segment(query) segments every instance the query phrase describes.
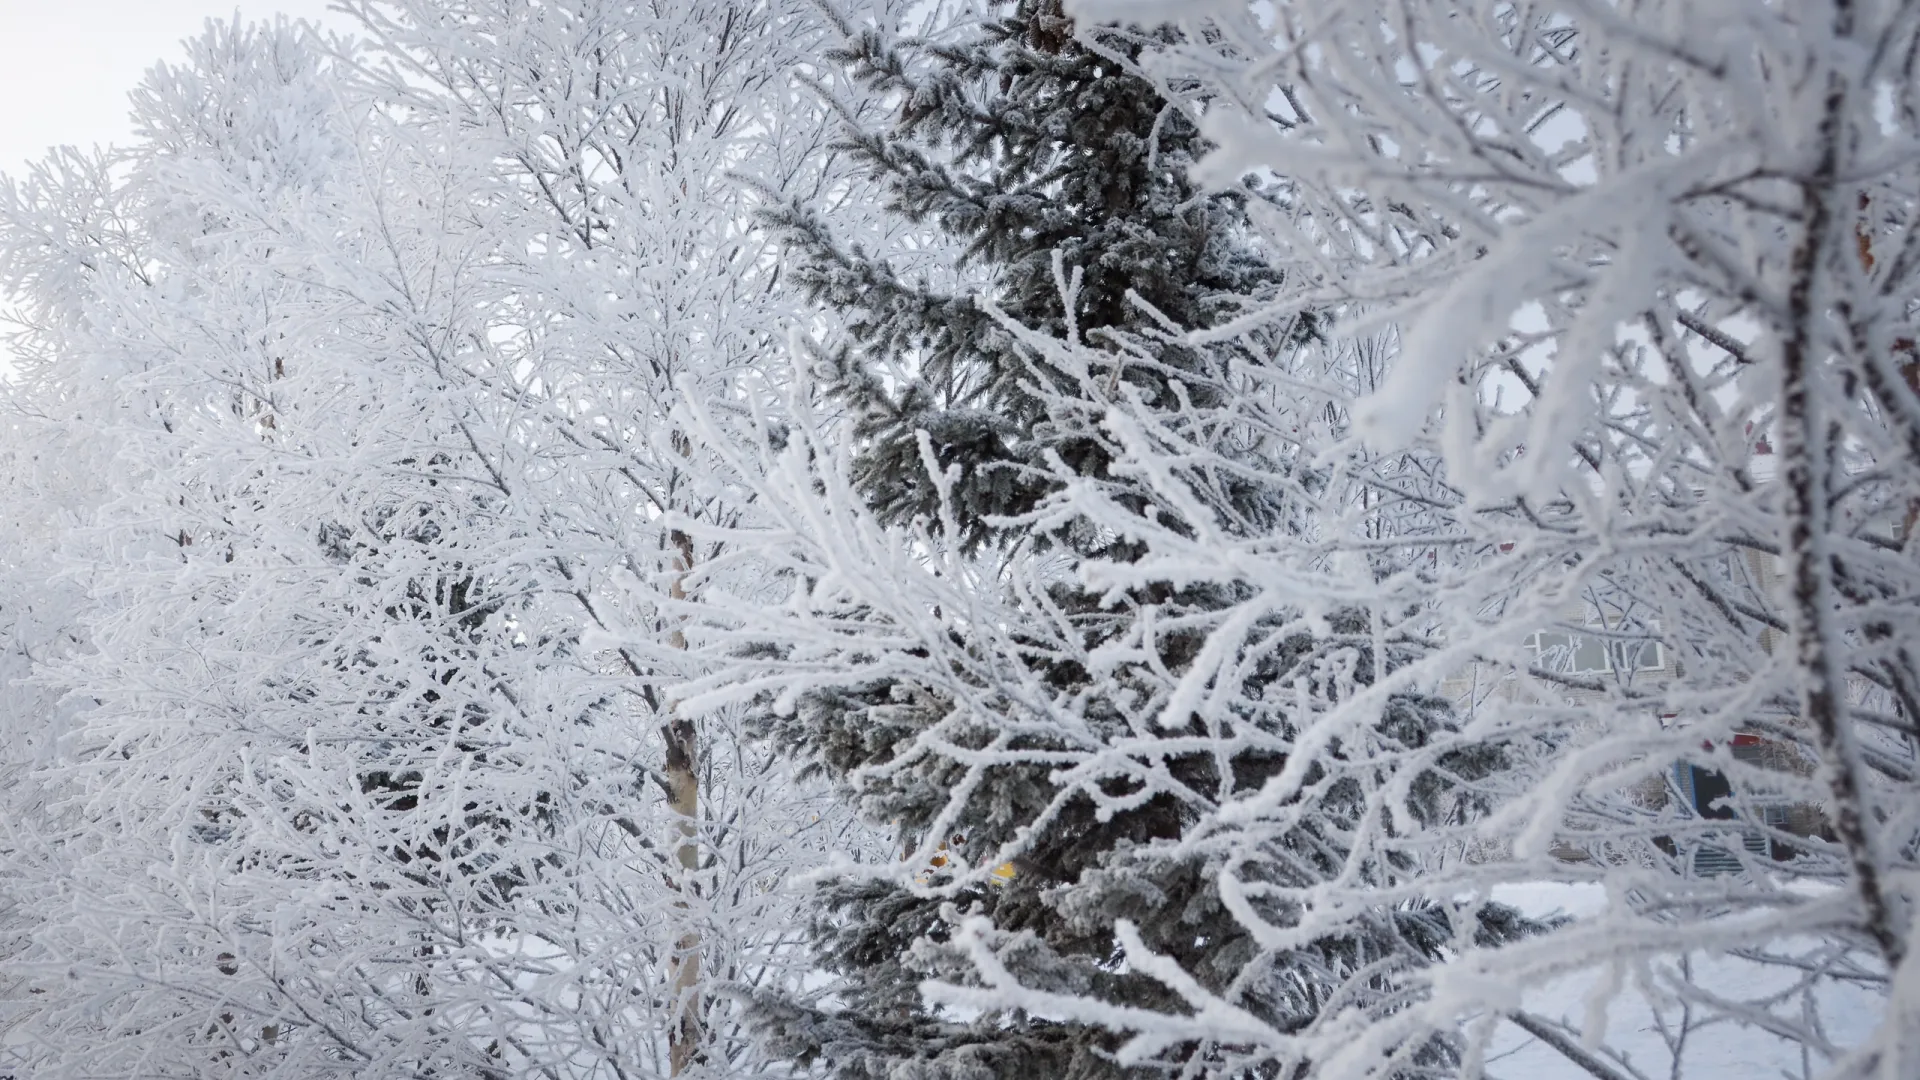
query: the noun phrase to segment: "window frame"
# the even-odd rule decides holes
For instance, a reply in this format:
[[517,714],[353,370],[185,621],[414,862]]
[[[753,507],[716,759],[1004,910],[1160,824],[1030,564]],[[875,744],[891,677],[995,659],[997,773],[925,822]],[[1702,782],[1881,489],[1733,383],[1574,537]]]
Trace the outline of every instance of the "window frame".
[[[1536,631],[1529,635],[1527,645],[1533,655],[1535,664],[1543,669],[1566,675],[1597,675],[1614,674],[1613,656],[1607,638],[1584,634],[1574,630],[1550,629]],[[1664,670],[1667,666],[1663,643],[1657,635],[1658,625],[1648,625],[1649,637],[1638,643],[1638,663],[1630,667],[1630,673],[1635,674]],[[1586,642],[1591,642],[1597,647],[1603,667],[1581,666],[1580,655]],[[1548,650],[1564,648],[1570,665],[1564,668],[1550,668],[1544,660]],[[1588,629],[1603,630],[1604,626],[1598,623],[1588,623]],[[1550,645],[1542,643],[1547,637],[1562,639]],[[1646,662],[1649,649],[1652,653],[1651,662]]]

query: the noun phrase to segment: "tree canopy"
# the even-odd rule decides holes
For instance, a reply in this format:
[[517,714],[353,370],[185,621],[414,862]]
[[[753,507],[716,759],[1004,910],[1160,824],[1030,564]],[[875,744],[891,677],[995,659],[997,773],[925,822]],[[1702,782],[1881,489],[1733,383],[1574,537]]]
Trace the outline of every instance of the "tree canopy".
[[127,146],[54,153],[0,185],[0,266],[13,368],[0,407],[0,1077],[274,1077],[1407,1080],[1905,1080],[1920,1073],[1920,789],[1920,352],[1915,348],[1920,22],[1907,3],[1506,0],[341,0],[355,34],[216,21],[134,90]]

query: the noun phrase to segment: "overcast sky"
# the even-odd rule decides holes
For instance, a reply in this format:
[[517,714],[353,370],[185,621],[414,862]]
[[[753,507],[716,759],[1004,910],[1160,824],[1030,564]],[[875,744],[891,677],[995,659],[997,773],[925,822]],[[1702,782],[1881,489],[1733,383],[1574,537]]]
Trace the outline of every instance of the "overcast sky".
[[326,16],[327,0],[19,0],[0,0],[0,39],[8,56],[0,71],[0,170],[13,174],[52,145],[125,142],[130,132],[126,96],[155,62],[180,58],[179,41],[198,34],[208,16],[231,17],[237,9],[245,20],[266,19],[279,12],[295,18],[323,18],[339,29],[347,28],[339,16]]

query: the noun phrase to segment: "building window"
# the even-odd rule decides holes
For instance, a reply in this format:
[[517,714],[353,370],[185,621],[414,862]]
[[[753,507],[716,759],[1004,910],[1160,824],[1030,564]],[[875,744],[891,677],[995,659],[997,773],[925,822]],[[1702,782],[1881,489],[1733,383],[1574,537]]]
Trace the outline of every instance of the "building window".
[[1570,632],[1544,631],[1532,635],[1529,643],[1542,669],[1564,674],[1603,674],[1615,671],[1614,660],[1618,658],[1625,660],[1628,670],[1638,671],[1657,670],[1664,667],[1664,654],[1659,642],[1650,640],[1616,640]]
[[[1793,858],[1802,849],[1775,836],[1780,832],[1808,835],[1813,828],[1795,828],[1793,806],[1756,799],[1748,792],[1747,807],[1754,822],[1765,828],[1733,826],[1717,843],[1704,838],[1694,850],[1691,863],[1694,874],[1703,876],[1738,872],[1740,865],[1738,850],[1755,857],[1783,861]],[[1683,806],[1699,819],[1737,822],[1741,815],[1731,803],[1735,791],[1729,779],[1723,772],[1684,761],[1674,762],[1672,777]],[[1780,768],[1785,748],[1748,733],[1736,733],[1727,746],[1733,759],[1762,768]],[[1703,744],[1703,749],[1711,750],[1711,744]]]

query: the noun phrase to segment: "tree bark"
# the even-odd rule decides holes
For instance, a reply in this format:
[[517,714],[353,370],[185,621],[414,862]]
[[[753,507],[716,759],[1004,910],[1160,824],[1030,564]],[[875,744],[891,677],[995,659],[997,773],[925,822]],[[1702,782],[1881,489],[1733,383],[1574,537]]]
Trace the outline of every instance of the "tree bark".
[[[697,1058],[704,1041],[699,984],[701,973],[701,938],[690,901],[699,859],[698,829],[699,802],[697,733],[693,721],[679,714],[677,703],[669,705],[668,721],[663,727],[670,809],[677,817],[678,840],[675,850],[680,898],[674,903],[682,923],[670,964],[669,987],[671,993],[669,1039],[670,1076],[681,1076]],[[676,529],[670,536],[675,550],[675,573],[668,591],[675,601],[686,599],[685,581],[692,568],[694,555],[692,537]],[[670,641],[676,649],[687,649],[685,633],[676,627]]]
[[[1831,606],[1834,593],[1827,540],[1831,528],[1828,480],[1840,442],[1814,385],[1819,365],[1818,327],[1832,298],[1816,288],[1823,274],[1831,274],[1830,250],[1834,237],[1848,86],[1838,71],[1830,73],[1813,172],[1801,183],[1807,225],[1792,258],[1779,413],[1789,622],[1793,638],[1793,658],[1800,673],[1802,715],[1819,749],[1821,777],[1833,798],[1832,827],[1849,860],[1853,887],[1861,903],[1864,928],[1892,969],[1904,959],[1905,943],[1886,896],[1883,869],[1869,820],[1858,752],[1846,714],[1844,677],[1834,655],[1838,645]],[[1848,38],[1852,27],[1838,24],[1836,38]],[[1848,22],[1845,4],[1837,6],[1841,22]]]

